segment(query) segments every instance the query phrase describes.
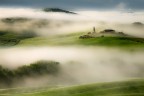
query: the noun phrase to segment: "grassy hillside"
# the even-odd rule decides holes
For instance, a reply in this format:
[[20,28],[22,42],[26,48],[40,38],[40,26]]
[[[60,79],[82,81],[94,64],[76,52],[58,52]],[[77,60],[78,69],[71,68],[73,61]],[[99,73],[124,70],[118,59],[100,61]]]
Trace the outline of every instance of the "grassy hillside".
[[[131,81],[119,82],[103,83],[93,84],[77,86],[61,88],[39,88],[35,89],[35,90],[31,88],[32,89],[26,88],[10,89],[0,90],[0,95],[3,96],[5,95],[10,96],[144,96],[144,80],[133,80]],[[44,90],[41,90],[42,89]]]
[[12,31],[0,31],[0,46],[13,46],[19,44],[20,41],[25,39],[34,37],[37,35],[35,33],[26,31],[26,32],[17,33]]
[[144,39],[142,38],[138,38],[122,36],[111,36],[99,37],[91,38],[79,39],[79,36],[83,35],[85,33],[73,33],[65,35],[61,35],[53,36],[46,37],[36,36],[36,34],[32,32],[23,32],[18,34],[13,32],[6,32],[0,31],[0,46],[32,46],[61,46],[68,45],[66,46],[77,45],[95,46],[104,46],[121,47],[144,47]]
[[26,46],[29,45],[27,46],[34,45],[34,46],[47,45],[53,46],[60,45],[87,45],[92,46],[90,45],[97,46],[116,46],[121,47],[119,46],[124,47],[122,46],[126,47],[130,46],[131,47],[144,47],[144,40],[143,38],[139,38],[125,37],[114,37],[110,36],[106,37],[100,37],[85,39],[79,39],[79,36],[84,33],[72,33],[74,34],[65,35],[50,37],[39,37],[26,39],[21,41],[18,45],[22,46]]

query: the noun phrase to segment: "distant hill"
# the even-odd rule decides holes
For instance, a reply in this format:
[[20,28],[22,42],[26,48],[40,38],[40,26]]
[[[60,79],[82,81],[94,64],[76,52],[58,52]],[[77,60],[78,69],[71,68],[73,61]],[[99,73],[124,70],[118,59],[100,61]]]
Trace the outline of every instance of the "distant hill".
[[30,19],[29,18],[19,17],[8,17],[10,18],[5,18],[1,19],[2,22],[9,23],[22,22],[29,21]]
[[131,24],[134,26],[137,27],[144,27],[144,24],[141,22],[135,22]]
[[57,8],[44,8],[43,11],[46,12],[58,12],[71,14],[78,14],[70,11],[69,11]]

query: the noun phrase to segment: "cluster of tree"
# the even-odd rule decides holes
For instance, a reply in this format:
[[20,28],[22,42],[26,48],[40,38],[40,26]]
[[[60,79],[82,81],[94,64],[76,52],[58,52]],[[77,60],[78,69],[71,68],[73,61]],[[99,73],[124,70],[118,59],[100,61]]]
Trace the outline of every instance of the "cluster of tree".
[[14,70],[10,70],[2,67],[1,65],[0,68],[0,84],[11,85],[15,79],[17,79],[21,80],[26,77],[32,77],[44,75],[56,75],[59,71],[60,69],[59,62],[49,61],[39,61],[37,62],[29,65],[25,65],[18,68]]
[[10,82],[12,82],[13,75],[14,75],[13,71],[7,70],[9,69],[3,68],[1,65],[0,68],[0,83],[4,84],[2,83],[7,84],[8,84],[9,86]]

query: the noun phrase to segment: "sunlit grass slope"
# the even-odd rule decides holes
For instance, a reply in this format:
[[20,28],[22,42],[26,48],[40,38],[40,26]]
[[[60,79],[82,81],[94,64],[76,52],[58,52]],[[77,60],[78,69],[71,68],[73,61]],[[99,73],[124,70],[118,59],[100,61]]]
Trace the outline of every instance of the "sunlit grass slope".
[[91,38],[79,39],[80,36],[86,34],[82,32],[68,34],[64,35],[48,36],[35,36],[35,34],[30,32],[26,32],[19,34],[18,34],[11,32],[0,32],[0,46],[61,46],[68,45],[66,46],[77,45],[95,46],[108,46],[129,47],[144,47],[144,40],[143,38],[139,38],[124,36],[109,36],[101,37]]
[[83,34],[81,33],[74,33],[76,34],[72,33],[74,34],[64,35],[59,36],[47,37],[38,37],[26,39],[21,41],[18,45],[23,46],[32,45],[37,46],[44,45],[48,45],[53,46],[60,45],[64,46],[62,45],[92,45],[96,46],[94,45],[107,46],[127,46],[125,47],[129,46],[132,47],[130,46],[137,47],[141,47],[143,46],[144,48],[144,39],[142,38],[125,37],[115,37],[111,36],[107,37],[99,37],[95,38],[83,39],[79,39],[79,36]]
[[61,35],[53,36],[43,37],[39,37],[27,39],[21,41],[18,45],[22,46],[29,45],[38,45],[36,46],[43,45],[49,45],[53,46],[58,45],[77,45],[79,40],[79,36],[83,33],[71,33],[73,34]]
[[58,88],[48,88],[44,90],[40,90],[41,88],[34,91],[34,90],[26,88],[22,89],[16,89],[0,90],[0,92],[1,96],[7,95],[10,96],[144,96],[144,80],[134,80],[130,81],[116,82],[107,83],[103,83],[93,84],[77,86],[70,87]]

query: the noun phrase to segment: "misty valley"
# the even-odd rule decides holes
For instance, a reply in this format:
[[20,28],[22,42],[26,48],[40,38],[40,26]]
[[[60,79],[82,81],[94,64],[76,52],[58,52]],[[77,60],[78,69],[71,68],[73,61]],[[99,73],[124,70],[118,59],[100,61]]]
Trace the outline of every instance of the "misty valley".
[[143,96],[144,94],[143,89],[144,91],[144,73],[144,59],[143,61],[144,53],[144,21],[142,17],[144,13],[143,11],[129,12],[113,11],[81,10],[74,10],[70,11],[58,8],[40,8],[42,9],[34,8],[0,8],[1,15],[0,16],[0,96]]

